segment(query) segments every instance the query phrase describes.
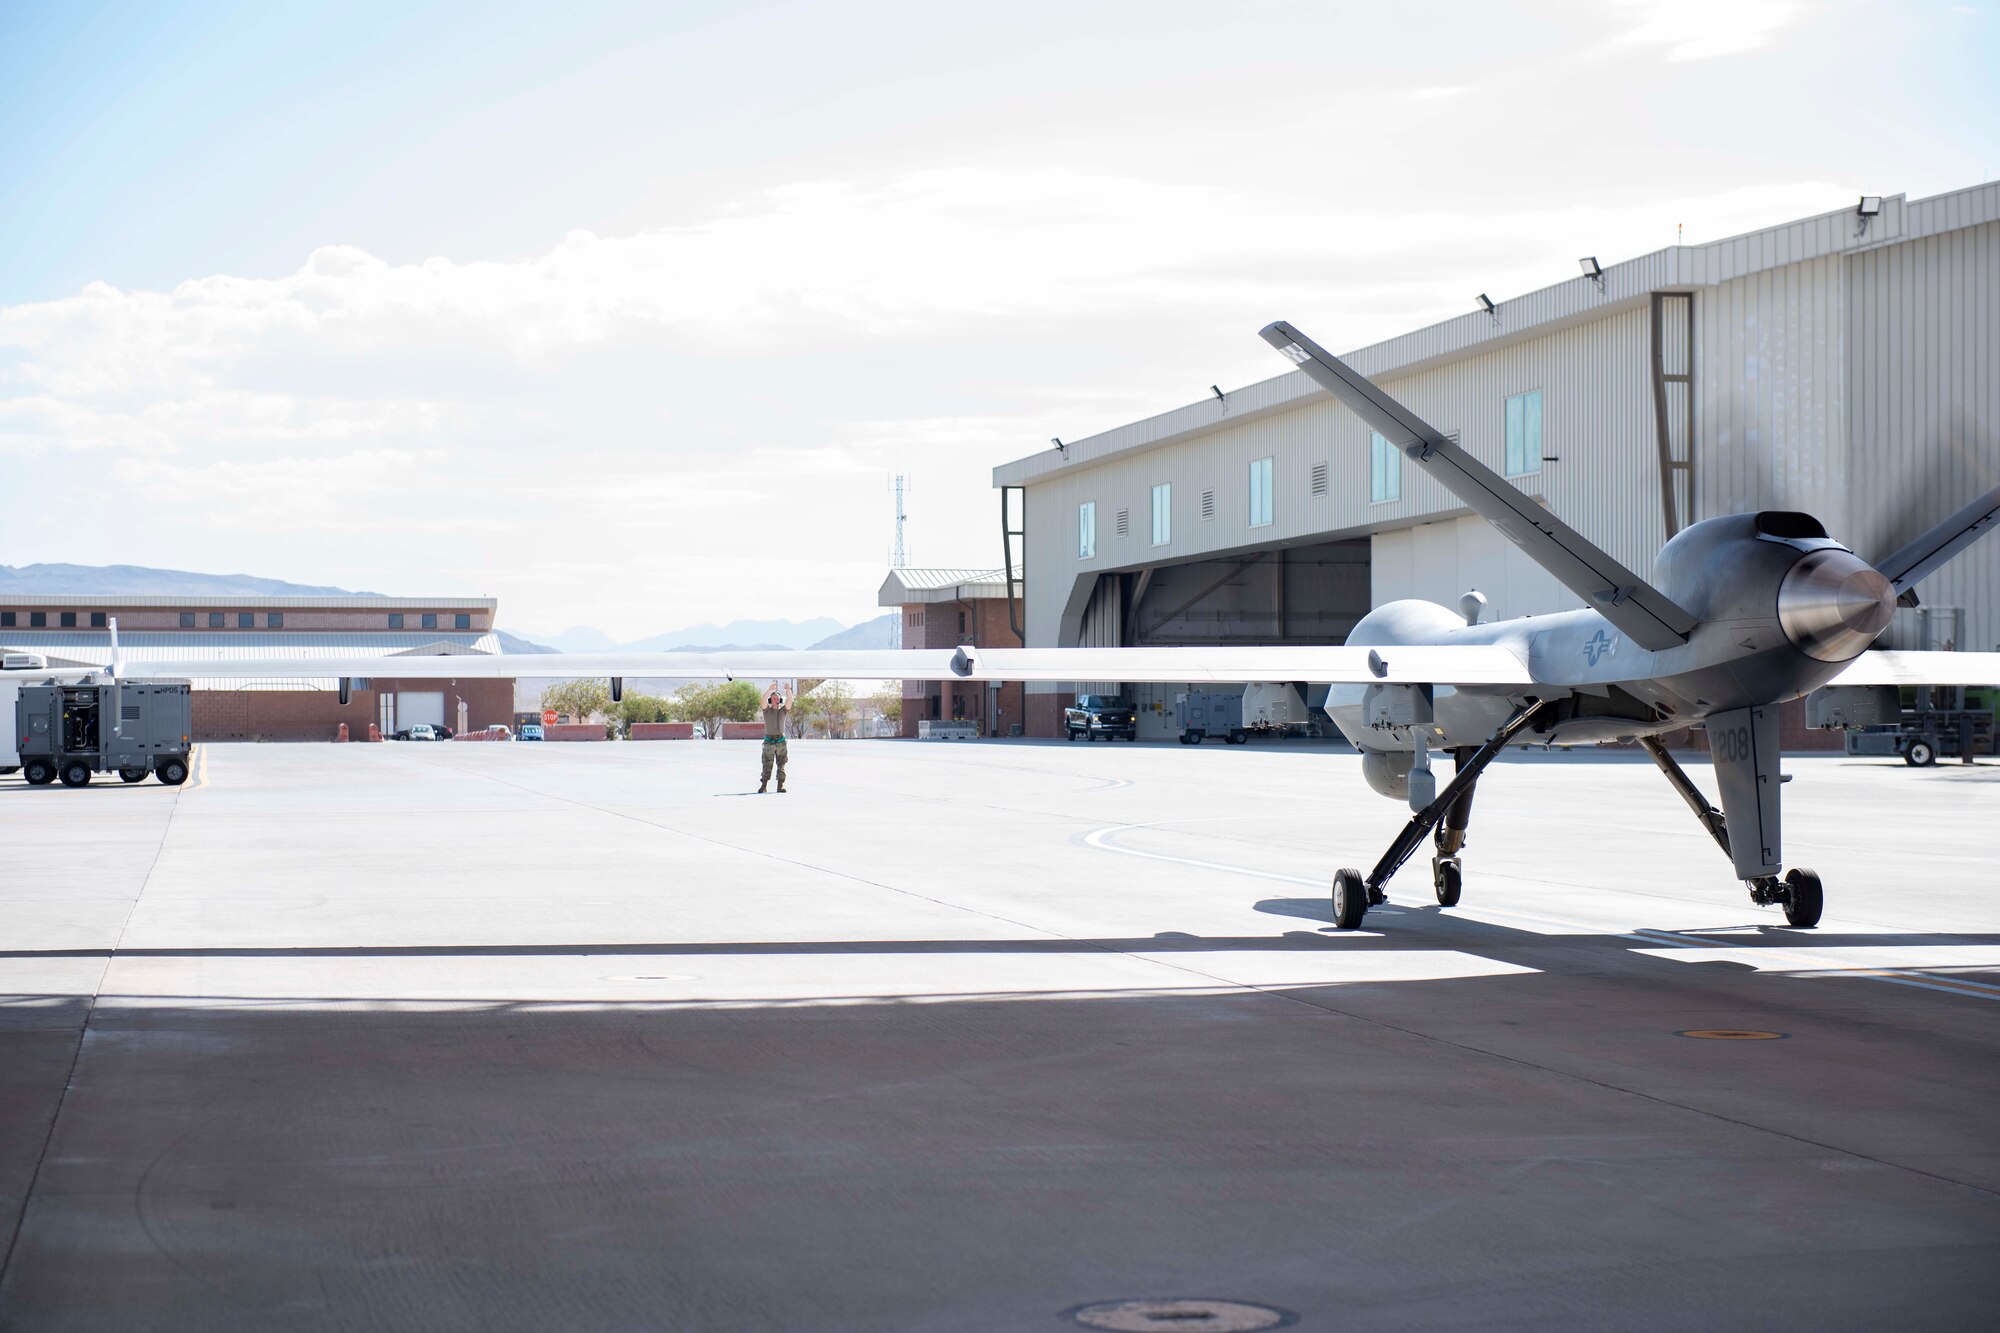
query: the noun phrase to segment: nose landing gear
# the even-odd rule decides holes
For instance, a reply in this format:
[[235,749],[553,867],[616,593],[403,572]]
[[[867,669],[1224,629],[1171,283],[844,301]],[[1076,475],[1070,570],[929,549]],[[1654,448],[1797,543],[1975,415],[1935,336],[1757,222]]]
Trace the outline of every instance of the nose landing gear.
[[1340,930],[1358,929],[1367,907],[1386,902],[1383,886],[1434,830],[1438,852],[1433,861],[1434,886],[1441,906],[1457,905],[1462,884],[1458,854],[1464,844],[1474,785],[1483,769],[1547,706],[1539,701],[1524,706],[1477,751],[1458,751],[1455,777],[1436,798],[1415,814],[1365,879],[1358,870],[1347,868],[1336,872],[1332,889],[1334,924]]

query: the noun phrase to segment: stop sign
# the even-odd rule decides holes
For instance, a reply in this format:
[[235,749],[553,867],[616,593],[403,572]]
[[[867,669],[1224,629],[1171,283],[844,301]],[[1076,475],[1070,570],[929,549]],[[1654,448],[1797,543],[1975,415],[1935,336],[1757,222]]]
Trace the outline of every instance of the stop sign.
[[544,726],[551,726],[556,725],[558,716],[556,710],[550,709],[544,709],[542,715]]

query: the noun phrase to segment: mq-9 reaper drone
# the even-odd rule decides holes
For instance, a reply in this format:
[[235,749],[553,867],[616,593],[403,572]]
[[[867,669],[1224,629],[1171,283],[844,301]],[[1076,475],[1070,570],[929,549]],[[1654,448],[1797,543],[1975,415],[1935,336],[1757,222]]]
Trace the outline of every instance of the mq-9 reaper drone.
[[[1649,583],[1605,553],[1364,377],[1281,320],[1262,329],[1261,336],[1584,601],[1588,609],[1481,625],[1482,598],[1468,593],[1458,615],[1430,601],[1395,601],[1375,609],[1357,624],[1346,645],[1368,648],[1377,683],[1334,685],[1325,708],[1363,755],[1365,776],[1377,791],[1409,801],[1415,815],[1370,872],[1340,869],[1331,888],[1335,924],[1353,930],[1396,870],[1433,834],[1435,895],[1446,907],[1460,900],[1460,862],[1475,786],[1483,770],[1509,743],[1637,741],[1725,852],[1757,903],[1781,905],[1791,926],[1813,927],[1823,912],[1823,886],[1813,870],[1782,868],[1778,705],[1822,686],[1969,684],[1966,671],[2000,667],[2000,654],[1874,652],[1856,661],[1889,624],[1898,601],[1915,605],[1914,586],[2000,519],[1999,487],[1872,566],[1839,543],[1810,514],[1776,511],[1723,516],[1691,524],[1665,544]],[[1660,734],[1693,725],[1706,728],[1723,805],[1717,812],[1660,743]],[[1520,666],[1514,678],[1500,681],[1486,662],[1470,677],[1454,674],[1453,659],[1497,646]],[[1415,652],[1434,666],[1432,681],[1387,680],[1399,655]],[[1453,754],[1455,774],[1440,792],[1429,763],[1432,749]]]

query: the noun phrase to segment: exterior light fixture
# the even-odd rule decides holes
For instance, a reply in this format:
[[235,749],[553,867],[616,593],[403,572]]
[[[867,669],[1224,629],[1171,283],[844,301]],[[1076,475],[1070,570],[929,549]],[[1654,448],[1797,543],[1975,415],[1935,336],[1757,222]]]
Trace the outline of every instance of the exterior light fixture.
[[1217,401],[1226,401],[1226,397],[1217,385],[1211,384],[1211,392]]
[[1476,298],[1478,306],[1488,315],[1497,319],[1497,307],[1487,294],[1481,292]]
[[1858,221],[1856,235],[1859,236],[1865,234],[1871,221],[1881,214],[1883,201],[1881,196],[1860,196],[1856,211]]
[[1068,447],[1059,438],[1051,437],[1051,446],[1058,452],[1060,456],[1066,460]]
[[1583,275],[1595,283],[1602,292],[1604,288],[1604,280],[1603,269],[1595,256],[1586,256],[1579,259],[1579,266]]

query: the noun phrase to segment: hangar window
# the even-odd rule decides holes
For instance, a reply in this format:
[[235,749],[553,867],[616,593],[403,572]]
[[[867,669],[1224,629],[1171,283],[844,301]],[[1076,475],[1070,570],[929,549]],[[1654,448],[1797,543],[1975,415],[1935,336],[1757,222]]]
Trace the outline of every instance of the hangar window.
[[460,630],[469,630],[471,627],[471,618],[469,613],[459,613],[455,615],[455,627]]
[[274,629],[282,629],[284,626],[284,615],[281,613],[267,613],[267,628]]
[[77,617],[75,612],[62,612],[60,615],[60,624],[62,628],[75,628],[77,624]]
[[393,629],[400,629],[404,628],[404,616],[400,613],[390,613],[387,618],[388,622],[388,628]]
[[1248,524],[1253,527],[1270,525],[1273,520],[1273,458],[1268,457],[1251,461],[1249,468],[1249,505]]
[[1171,539],[1171,483],[1162,483],[1152,487],[1152,509],[1151,520],[1152,546],[1168,545]]
[[207,629],[224,629],[224,614],[218,611],[207,613]]
[[1094,502],[1082,502],[1078,509],[1078,550],[1080,559],[1088,559],[1094,557],[1096,535]]
[[37,611],[30,613],[30,628],[44,628],[47,624],[47,617],[45,612]]
[[237,616],[237,628],[242,629],[250,629],[254,627],[254,613],[239,612]]
[[1202,491],[1201,498],[1201,518],[1205,521],[1214,519],[1215,509],[1215,492],[1211,489]]
[[0,612],[0,628],[15,628],[17,624],[17,613],[10,611]]
[[90,623],[92,628],[107,628],[107,613],[103,612],[92,612],[90,618]]
[[1330,489],[1329,480],[1329,468],[1327,463],[1322,462],[1312,465],[1309,475],[1309,487],[1311,495],[1316,497],[1328,495]]
[[1371,480],[1371,503],[1383,503],[1400,499],[1401,454],[1378,432],[1371,432],[1370,476]]
[[178,619],[179,627],[183,629],[190,629],[195,627],[196,622],[195,613],[191,612],[180,612]]
[[421,627],[426,630],[433,630],[437,628],[437,615],[434,613],[424,613],[422,616]]
[[1543,457],[1543,411],[1541,391],[1537,390],[1508,397],[1505,404],[1505,423],[1506,437],[1505,470],[1510,477],[1541,473]]
[[1120,539],[1129,536],[1129,509],[1121,508],[1116,511],[1114,528],[1116,534]]

